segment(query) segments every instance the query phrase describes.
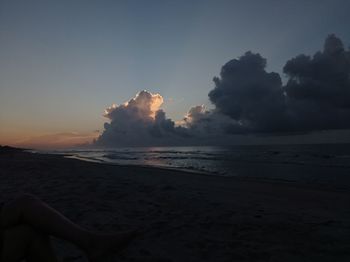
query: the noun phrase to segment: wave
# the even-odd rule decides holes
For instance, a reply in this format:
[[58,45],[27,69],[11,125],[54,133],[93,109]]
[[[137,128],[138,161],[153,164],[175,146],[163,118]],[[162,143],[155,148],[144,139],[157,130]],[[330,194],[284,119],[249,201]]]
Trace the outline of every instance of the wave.
[[[79,150],[61,151],[60,154],[67,154],[80,160],[124,165],[132,165],[147,166],[185,170],[186,171],[204,172],[211,175],[230,176],[235,176],[264,177],[285,180],[301,180],[316,183],[322,181],[325,183],[339,183],[350,184],[350,182],[343,182],[350,180],[350,173],[348,172],[350,167],[350,146],[339,145],[335,146],[306,145],[302,146],[249,146],[227,147],[185,147],[147,148],[130,148]],[[330,168],[338,168],[337,172],[330,170]],[[345,170],[340,172],[339,167]]]

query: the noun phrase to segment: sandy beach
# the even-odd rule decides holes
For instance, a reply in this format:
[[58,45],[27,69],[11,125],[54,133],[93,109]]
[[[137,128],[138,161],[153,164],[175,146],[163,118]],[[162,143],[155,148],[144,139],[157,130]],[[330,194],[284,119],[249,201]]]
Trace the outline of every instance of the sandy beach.
[[[2,150],[0,154],[0,183],[1,201],[7,201],[22,193],[30,193],[36,195],[57,209],[73,221],[87,228],[107,232],[140,228],[145,232],[120,254],[115,256],[113,261],[269,261],[350,261],[350,192],[346,189],[278,181],[259,180],[244,178],[208,176],[178,171],[153,168],[111,165],[85,162],[54,155],[36,154],[14,150]],[[60,240],[54,239],[55,248],[61,261],[86,261],[84,255],[73,246]]]

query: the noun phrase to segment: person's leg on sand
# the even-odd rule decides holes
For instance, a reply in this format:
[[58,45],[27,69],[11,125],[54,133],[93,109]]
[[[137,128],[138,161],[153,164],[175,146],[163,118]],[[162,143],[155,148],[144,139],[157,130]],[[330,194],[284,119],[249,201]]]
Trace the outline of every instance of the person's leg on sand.
[[19,225],[6,229],[3,233],[3,244],[0,261],[9,262],[18,262],[24,259],[29,262],[57,262],[57,260],[52,247],[50,237],[29,226],[25,225]]
[[114,234],[107,234],[97,233],[84,229],[71,221],[39,199],[31,195],[25,195],[8,203],[2,208],[1,215],[1,226],[4,228],[10,228],[19,225],[28,225],[36,230],[43,233],[45,235],[51,235],[68,241],[74,244],[85,252],[90,260],[91,261],[95,261],[99,257],[128,244],[136,235],[136,231]]

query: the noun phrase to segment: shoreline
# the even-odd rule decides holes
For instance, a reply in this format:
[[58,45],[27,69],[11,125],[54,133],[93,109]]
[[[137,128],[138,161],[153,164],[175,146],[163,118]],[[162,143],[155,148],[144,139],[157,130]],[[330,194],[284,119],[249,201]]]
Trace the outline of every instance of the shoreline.
[[[75,222],[90,229],[107,232],[140,228],[145,229],[145,234],[138,239],[115,260],[122,261],[276,261],[350,261],[350,211],[348,207],[350,200],[350,192],[331,188],[323,188],[291,182],[264,181],[241,177],[221,177],[174,170],[166,170],[152,167],[124,166],[92,163],[60,156],[16,151],[0,154],[0,190],[3,200],[9,200],[20,192],[34,194],[41,198]],[[56,238],[54,242],[59,257],[65,261],[84,262],[85,258],[76,248]]]
[[[114,166],[128,168],[137,168],[144,169],[157,170],[167,172],[173,172],[177,175],[194,175],[214,177],[225,179],[231,179],[239,181],[248,181],[260,183],[279,183],[286,184],[292,186],[316,189],[323,190],[338,191],[338,190],[350,193],[350,184],[345,187],[340,187],[328,186],[324,183],[314,183],[312,184],[290,179],[281,178],[261,177],[246,177],[238,175],[223,175],[218,173],[207,171],[194,170],[178,167],[171,167],[152,165],[130,164],[123,164],[91,159],[68,154],[58,154],[52,153],[46,155],[55,155],[59,157],[97,164]],[[317,168],[327,167],[328,168],[337,168],[343,170],[350,170],[350,166],[341,166],[337,165],[331,166],[320,166],[309,164],[283,163],[276,163],[270,162],[266,163],[258,162],[246,163],[246,162],[242,165],[255,164],[259,165],[264,164],[275,166],[274,165],[278,166],[279,165],[286,167],[298,165],[303,166],[307,166]]]

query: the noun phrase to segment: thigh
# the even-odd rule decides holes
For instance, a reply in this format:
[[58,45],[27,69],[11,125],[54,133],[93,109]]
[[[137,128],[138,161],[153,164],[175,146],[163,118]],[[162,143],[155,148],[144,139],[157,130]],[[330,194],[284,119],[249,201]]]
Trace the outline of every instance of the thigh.
[[26,257],[26,261],[29,262],[57,262],[57,259],[53,248],[51,243],[51,239],[49,235],[44,234],[39,231],[35,231],[31,239],[31,243],[28,250]]
[[17,226],[4,229],[3,240],[3,248],[1,256],[3,258],[0,261],[13,262],[21,261],[22,259],[26,259],[26,261],[45,262],[55,262],[57,261],[52,248],[49,236],[42,233],[29,226],[25,225],[19,225]]
[[14,227],[8,228],[3,230],[3,242],[1,254],[1,261],[5,261],[14,262],[20,261],[25,258],[28,248],[30,241],[30,237],[31,231],[26,227],[21,225]]
[[[0,262],[2,261],[2,257],[3,241],[3,229],[1,225],[1,222],[0,224]],[[0,203],[0,222],[1,220],[1,212],[3,204],[4,203]]]
[[0,262],[2,261],[2,255],[3,241],[3,232],[0,226]]

